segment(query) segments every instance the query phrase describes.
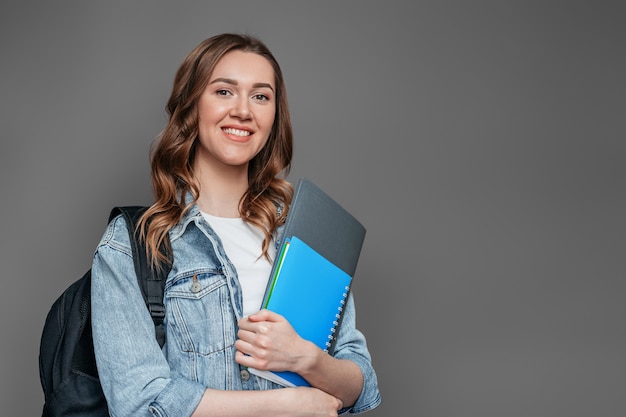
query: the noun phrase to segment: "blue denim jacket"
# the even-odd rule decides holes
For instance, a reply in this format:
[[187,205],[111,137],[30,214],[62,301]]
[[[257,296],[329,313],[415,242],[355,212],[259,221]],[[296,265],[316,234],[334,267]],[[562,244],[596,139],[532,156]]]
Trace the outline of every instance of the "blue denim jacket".
[[[276,384],[251,374],[236,362],[234,345],[243,308],[242,293],[235,268],[226,255],[219,239],[195,206],[169,233],[174,256],[173,266],[166,282],[164,300],[166,311],[166,343],[162,350],[155,339],[154,326],[141,295],[134,270],[128,233],[122,217],[117,218],[109,224],[95,252],[92,268],[92,322],[94,346],[101,383],[113,417],[130,416],[190,416],[197,406],[206,388],[229,390],[259,390],[281,388]],[[350,295],[344,310],[344,316],[337,340],[334,357],[352,360],[360,367],[364,377],[364,387],[354,406],[343,409],[341,413],[360,413],[376,407],[380,402],[378,384],[364,336],[355,326],[354,296]],[[203,288],[198,292],[190,291],[194,275]]]

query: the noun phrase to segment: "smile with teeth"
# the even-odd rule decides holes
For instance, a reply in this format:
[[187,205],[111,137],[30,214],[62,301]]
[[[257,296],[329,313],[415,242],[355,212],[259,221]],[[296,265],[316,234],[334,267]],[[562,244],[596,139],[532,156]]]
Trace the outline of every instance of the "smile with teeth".
[[252,133],[249,131],[232,128],[224,128],[223,130],[225,133],[243,137],[248,136]]

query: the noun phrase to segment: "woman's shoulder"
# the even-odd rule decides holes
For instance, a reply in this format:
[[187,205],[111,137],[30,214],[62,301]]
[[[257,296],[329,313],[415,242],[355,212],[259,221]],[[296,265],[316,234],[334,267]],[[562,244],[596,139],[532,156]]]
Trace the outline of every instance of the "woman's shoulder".
[[130,237],[126,221],[123,215],[120,214],[115,217],[109,222],[101,239],[98,245],[98,250],[104,247],[111,247],[126,251],[130,251]]

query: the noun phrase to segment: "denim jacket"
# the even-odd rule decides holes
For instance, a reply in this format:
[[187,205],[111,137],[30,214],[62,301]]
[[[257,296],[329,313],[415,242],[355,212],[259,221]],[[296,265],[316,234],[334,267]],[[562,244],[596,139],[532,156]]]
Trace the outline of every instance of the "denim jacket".
[[[226,255],[219,239],[195,205],[169,233],[175,259],[165,285],[164,302],[166,310],[166,343],[161,350],[156,340],[153,323],[141,295],[134,270],[129,238],[123,217],[116,218],[108,226],[95,252],[92,268],[92,323],[94,347],[101,384],[108,402],[111,416],[190,416],[197,406],[206,388],[226,390],[260,390],[281,388],[276,384],[254,375],[236,363],[234,345],[243,308],[242,293],[235,268]],[[364,384],[360,397],[352,407],[342,409],[340,413],[360,413],[374,408],[381,402],[378,384],[364,336],[355,326],[355,309],[352,294],[346,303],[342,324],[338,333],[334,356],[351,360],[359,366],[363,374]],[[190,291],[194,277],[201,286],[201,291]]]

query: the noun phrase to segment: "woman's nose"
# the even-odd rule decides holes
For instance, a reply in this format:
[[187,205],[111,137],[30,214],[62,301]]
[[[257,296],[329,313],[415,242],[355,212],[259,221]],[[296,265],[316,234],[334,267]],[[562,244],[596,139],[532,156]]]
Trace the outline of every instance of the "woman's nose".
[[243,97],[239,97],[236,101],[231,111],[231,115],[245,120],[250,119],[252,115],[247,98]]

